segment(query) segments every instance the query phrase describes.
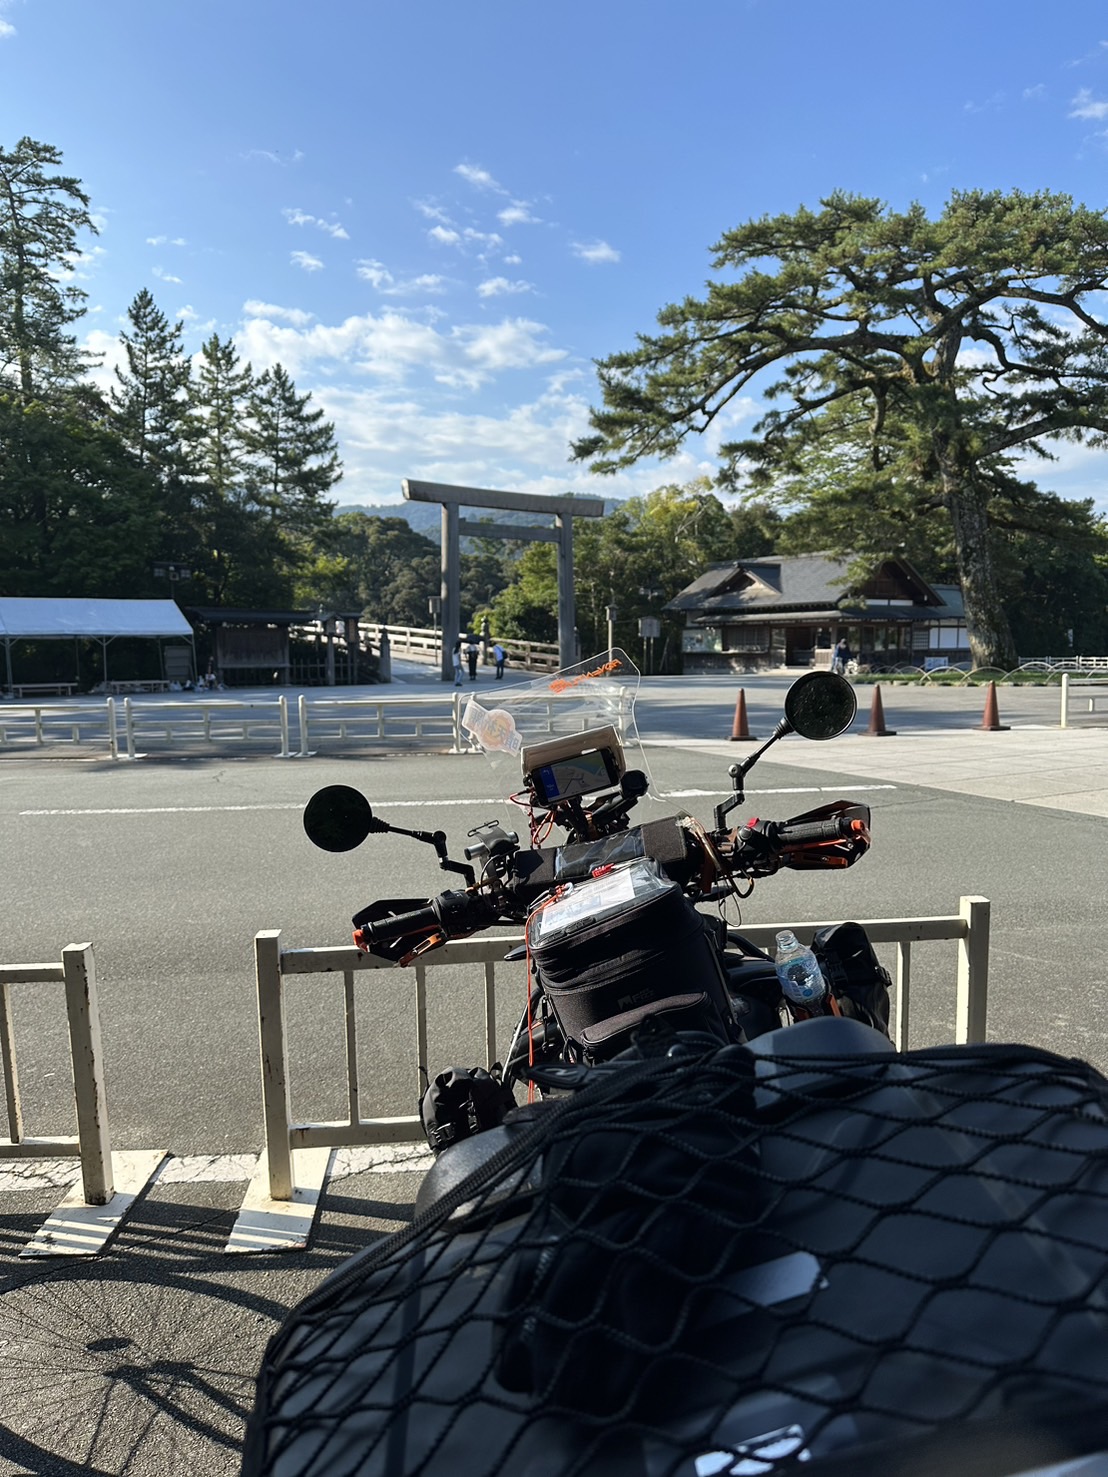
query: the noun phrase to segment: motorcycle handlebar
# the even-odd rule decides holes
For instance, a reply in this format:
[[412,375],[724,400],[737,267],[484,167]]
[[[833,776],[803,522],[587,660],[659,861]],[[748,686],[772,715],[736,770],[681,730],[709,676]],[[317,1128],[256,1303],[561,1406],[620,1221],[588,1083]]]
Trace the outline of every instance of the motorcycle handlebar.
[[[469,935],[498,922],[524,918],[532,904],[558,884],[556,861],[561,849],[521,851],[509,886],[496,894],[466,890],[445,891],[421,906],[398,912],[389,911],[403,903],[380,900],[353,917],[358,947],[393,958],[406,952],[396,942],[408,938],[424,948]],[[868,808],[838,802],[810,815],[783,822],[753,820],[727,836],[703,834],[723,875],[768,876],[783,866],[796,868],[848,866],[869,847]],[[698,877],[704,897],[711,896],[711,878],[703,880],[706,850],[676,818],[643,827],[644,838],[649,837],[647,852],[678,885],[688,888]]]
[[861,835],[866,829],[862,821],[846,817],[837,817],[831,820],[809,823],[780,823],[777,827],[775,837],[777,845],[782,849],[847,839],[854,835]]

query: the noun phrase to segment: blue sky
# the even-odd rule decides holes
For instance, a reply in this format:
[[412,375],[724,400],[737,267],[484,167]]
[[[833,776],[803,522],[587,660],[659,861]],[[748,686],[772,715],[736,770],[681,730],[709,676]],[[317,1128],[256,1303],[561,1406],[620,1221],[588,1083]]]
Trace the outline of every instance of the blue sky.
[[[28,135],[59,147],[66,170],[82,180],[101,228],[79,267],[91,310],[81,327],[109,377],[128,303],[144,285],[171,319],[183,318],[190,350],[216,330],[259,369],[279,360],[335,422],[347,474],[337,490],[340,502],[397,502],[403,477],[521,490],[628,495],[714,471],[712,438],[689,444],[678,459],[600,481],[567,460],[596,394],[593,360],[630,345],[665,303],[703,290],[711,245],[726,229],[759,215],[814,205],[834,188],[940,209],[953,188],[1058,189],[1097,209],[1108,205],[1108,10],[1077,0],[1048,7],[1026,0],[932,0],[924,9],[862,0],[845,7],[814,0],[681,4],[652,0],[376,3],[372,0],[0,0],[0,145]],[[1105,456],[1064,447],[1056,464],[1032,469],[1041,485],[1108,505]],[[749,428],[758,406],[746,401],[726,431]]]

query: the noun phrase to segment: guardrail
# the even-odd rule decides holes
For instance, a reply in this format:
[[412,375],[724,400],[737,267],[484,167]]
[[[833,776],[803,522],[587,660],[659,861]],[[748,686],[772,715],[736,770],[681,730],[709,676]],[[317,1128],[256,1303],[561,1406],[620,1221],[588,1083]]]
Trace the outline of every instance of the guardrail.
[[[466,753],[475,747],[461,724],[470,688],[452,689],[426,696],[345,697],[328,688],[326,697],[300,694],[293,705],[284,693],[271,700],[238,701],[226,694],[206,699],[136,701],[129,697],[76,707],[0,709],[0,746],[41,746],[85,741],[105,744],[112,760],[134,760],[143,757],[144,748],[156,745],[187,751],[219,744],[270,743],[276,758],[304,758],[348,744],[434,748]],[[551,693],[546,705],[546,723],[540,722],[541,704],[537,699],[528,704],[531,732],[563,732],[558,694]],[[604,705],[591,713],[578,694],[573,702],[574,728],[615,721],[622,730],[629,707],[613,718]]]
[[[64,948],[61,962],[0,966],[0,1061],[3,1071],[9,1139],[0,1141],[0,1162],[49,1158],[77,1158],[80,1164],[80,1188],[71,1191],[21,1254],[26,1256],[91,1255],[102,1249],[165,1154],[161,1150],[112,1155],[104,1078],[94,958],[90,943]],[[26,1133],[16,1054],[11,992],[13,985],[64,984],[77,1128],[77,1136],[29,1137]]]
[[1102,678],[1079,676],[1063,671],[1061,679],[1060,718],[1060,728],[1067,728],[1069,724],[1070,701],[1076,690],[1087,703],[1087,711],[1091,713],[1095,712],[1097,703],[1108,699],[1108,675]]
[[[364,641],[379,642],[379,633],[387,630],[391,655],[424,660],[436,666],[441,658],[442,634],[439,630],[362,622],[359,627]],[[483,651],[482,662],[484,666],[492,666],[492,646],[498,639],[507,653],[509,669],[529,671],[556,671],[562,666],[558,643],[540,642],[492,635]]]
[[[294,1155],[305,1152],[327,1155],[335,1147],[424,1142],[419,1115],[364,1117],[358,1069],[358,1048],[355,1015],[355,976],[362,971],[398,967],[349,947],[281,950],[279,929],[256,934],[255,949],[263,1110],[266,1148],[254,1188],[254,1204],[289,1202],[308,1194],[299,1181]],[[343,979],[348,1118],[331,1122],[297,1122],[293,1115],[290,1093],[289,1052],[285,1021],[285,986],[289,978],[330,972]],[[874,944],[896,945],[894,1042],[899,1050],[907,1047],[910,1021],[911,956],[913,944],[954,939],[958,945],[957,982],[954,1036],[957,1043],[983,1042],[986,1036],[990,903],[983,897],[963,896],[957,915],[864,921],[863,925]],[[497,972],[508,950],[522,943],[522,935],[497,938],[454,941],[408,967],[414,978],[416,1073],[412,1095],[417,1098],[428,1083],[427,971],[440,966],[466,964],[484,969],[483,1026],[487,1066],[499,1059],[496,1031]],[[780,924],[743,925],[743,934],[758,945],[772,945]],[[827,923],[810,922],[788,925],[804,942]]]

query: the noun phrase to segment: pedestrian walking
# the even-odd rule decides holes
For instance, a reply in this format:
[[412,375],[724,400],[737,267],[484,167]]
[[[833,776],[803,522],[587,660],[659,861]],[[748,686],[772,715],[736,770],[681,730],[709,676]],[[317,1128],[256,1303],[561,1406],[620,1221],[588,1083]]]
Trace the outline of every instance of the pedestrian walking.
[[497,680],[502,679],[506,660],[506,653],[502,645],[497,641],[493,647],[493,655],[495,663],[495,675]]
[[839,640],[834,649],[832,664],[832,671],[841,675],[845,674],[847,665],[852,656],[847,639],[844,635]]
[[466,653],[468,664],[470,680],[475,682],[477,679],[477,667],[479,651],[476,641],[471,637],[466,647]]
[[462,651],[463,638],[459,636],[453,645],[452,654],[454,686],[462,686],[462,674],[463,670]]

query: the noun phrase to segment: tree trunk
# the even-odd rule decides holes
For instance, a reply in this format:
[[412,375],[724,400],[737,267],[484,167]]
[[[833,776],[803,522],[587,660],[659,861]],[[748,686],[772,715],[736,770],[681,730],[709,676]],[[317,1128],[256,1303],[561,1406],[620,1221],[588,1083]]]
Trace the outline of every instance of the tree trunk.
[[972,663],[976,667],[997,667],[1009,672],[1017,666],[1017,658],[1009,623],[998,592],[991,551],[990,532],[984,498],[966,482],[943,471],[944,500],[951,516]]

